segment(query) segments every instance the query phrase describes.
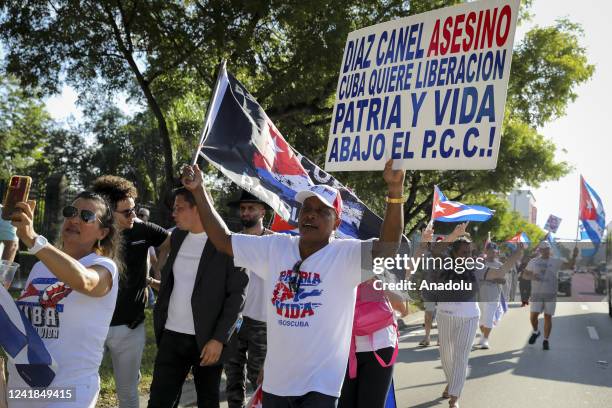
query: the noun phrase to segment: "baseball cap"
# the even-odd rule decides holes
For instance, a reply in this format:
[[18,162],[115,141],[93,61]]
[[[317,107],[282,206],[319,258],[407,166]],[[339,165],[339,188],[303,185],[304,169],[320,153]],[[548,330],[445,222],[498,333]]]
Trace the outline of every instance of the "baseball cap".
[[551,247],[550,243],[546,241],[542,241],[539,245],[539,248],[542,249],[546,248],[550,249]]
[[335,210],[338,218],[341,218],[342,209],[343,205],[340,193],[337,189],[326,185],[314,185],[298,192],[295,197],[296,201],[303,204],[306,199],[312,197],[316,197],[325,205]]

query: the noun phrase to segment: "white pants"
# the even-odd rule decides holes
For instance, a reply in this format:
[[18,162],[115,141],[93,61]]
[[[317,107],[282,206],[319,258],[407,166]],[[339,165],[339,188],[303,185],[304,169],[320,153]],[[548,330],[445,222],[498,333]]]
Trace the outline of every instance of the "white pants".
[[448,393],[453,396],[460,397],[467,374],[469,354],[478,328],[479,318],[474,316],[470,318],[453,316],[439,311],[437,318],[440,346],[440,353],[441,361],[448,385]]
[[479,306],[481,313],[479,324],[487,328],[493,328],[495,316],[498,306],[500,300],[500,296],[502,292],[502,286],[498,284],[484,283],[480,285],[479,293],[480,299]]
[[111,356],[116,387],[116,391],[119,404],[119,408],[139,408],[139,397],[138,386],[140,379],[140,367],[146,338],[145,331],[145,326],[142,322],[138,327],[131,329],[126,325],[114,326],[110,326],[105,345]]

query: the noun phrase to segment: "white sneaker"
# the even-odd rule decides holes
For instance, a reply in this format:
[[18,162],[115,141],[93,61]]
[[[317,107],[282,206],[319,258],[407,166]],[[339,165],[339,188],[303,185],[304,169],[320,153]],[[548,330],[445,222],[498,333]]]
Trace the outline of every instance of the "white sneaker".
[[480,345],[481,349],[488,349],[490,348],[488,339],[484,337],[483,337],[480,342]]

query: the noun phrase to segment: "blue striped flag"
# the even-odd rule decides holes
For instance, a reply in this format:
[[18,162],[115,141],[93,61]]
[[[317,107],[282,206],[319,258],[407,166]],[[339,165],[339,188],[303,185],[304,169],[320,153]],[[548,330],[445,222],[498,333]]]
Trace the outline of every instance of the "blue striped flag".
[[8,355],[9,359],[15,366],[16,370],[21,377],[31,388],[45,388],[49,386],[55,377],[57,366],[54,360],[46,348],[43,342],[29,321],[18,307],[11,296],[5,288],[0,285],[0,345]]
[[434,194],[431,219],[435,221],[444,222],[461,222],[470,221],[481,222],[486,221],[493,216],[494,211],[484,206],[472,205],[468,205],[458,202],[448,200],[447,198],[437,186],[434,186]]

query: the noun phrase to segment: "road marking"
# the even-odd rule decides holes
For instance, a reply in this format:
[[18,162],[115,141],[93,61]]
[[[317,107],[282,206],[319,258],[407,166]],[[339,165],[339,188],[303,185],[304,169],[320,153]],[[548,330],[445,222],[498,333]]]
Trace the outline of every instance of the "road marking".
[[592,340],[599,340],[599,337],[595,327],[591,326],[587,326],[587,328],[589,335]]
[[582,310],[587,311],[589,310],[589,307],[587,305],[583,304],[581,304],[581,306]]

